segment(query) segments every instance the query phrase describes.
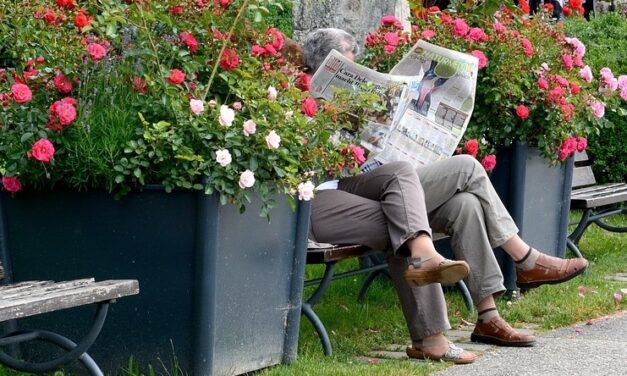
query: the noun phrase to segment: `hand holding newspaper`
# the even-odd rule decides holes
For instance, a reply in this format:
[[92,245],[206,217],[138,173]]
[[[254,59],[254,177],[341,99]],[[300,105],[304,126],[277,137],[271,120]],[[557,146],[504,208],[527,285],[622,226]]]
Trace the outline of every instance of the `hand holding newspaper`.
[[332,98],[335,89],[360,90],[364,83],[371,83],[370,88],[382,96],[388,112],[369,120],[361,133],[362,145],[374,155],[374,159],[381,163],[401,160],[410,162],[415,166],[422,165],[452,156],[465,131],[473,110],[479,60],[473,56],[443,48],[420,40],[388,74],[381,73],[355,63],[333,49],[312,78],[311,93],[313,97]]

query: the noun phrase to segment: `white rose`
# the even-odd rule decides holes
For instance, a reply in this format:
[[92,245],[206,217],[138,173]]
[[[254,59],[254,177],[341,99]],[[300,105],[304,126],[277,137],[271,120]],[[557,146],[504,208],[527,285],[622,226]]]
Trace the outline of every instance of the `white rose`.
[[204,105],[202,100],[195,99],[191,99],[190,102],[190,108],[191,110],[194,114],[198,115],[204,112]]
[[255,133],[256,131],[256,124],[253,120],[249,119],[250,120],[246,120],[243,124],[243,131],[245,136],[248,136]]
[[223,168],[229,165],[232,161],[232,157],[229,151],[225,149],[221,149],[221,150],[216,151],[216,159],[215,157],[216,162],[220,164]]
[[278,93],[275,87],[271,86],[269,86],[267,90],[267,96],[268,100],[274,101],[277,97]]
[[247,169],[240,175],[239,184],[240,188],[245,189],[253,186],[255,182],[254,173],[251,171]]
[[221,105],[220,110],[219,122],[222,126],[229,127],[231,126],[234,120],[235,116],[235,111],[227,106],[225,105]]
[[308,181],[303,183],[299,183],[298,188],[298,194],[299,200],[309,201],[310,200],[314,197],[314,190],[315,186],[314,185],[311,181]]
[[281,138],[273,129],[265,138],[268,148],[272,149],[276,149],[278,148],[280,144]]

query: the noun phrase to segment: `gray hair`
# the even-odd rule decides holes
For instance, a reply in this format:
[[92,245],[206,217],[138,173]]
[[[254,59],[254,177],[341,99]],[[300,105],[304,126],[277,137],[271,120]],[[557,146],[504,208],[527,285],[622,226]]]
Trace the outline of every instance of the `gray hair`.
[[309,33],[304,44],[304,55],[305,65],[309,72],[313,74],[317,70],[329,53],[334,49],[343,54],[352,52],[356,56],[359,52],[359,48],[354,37],[344,30],[335,28],[322,28]]

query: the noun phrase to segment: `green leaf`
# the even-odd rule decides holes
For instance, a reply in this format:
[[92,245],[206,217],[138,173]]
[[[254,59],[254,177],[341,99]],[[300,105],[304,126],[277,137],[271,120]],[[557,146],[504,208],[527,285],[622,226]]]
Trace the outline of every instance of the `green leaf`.
[[33,133],[31,132],[25,132],[21,137],[20,141],[23,142],[24,142],[32,138],[33,137]]

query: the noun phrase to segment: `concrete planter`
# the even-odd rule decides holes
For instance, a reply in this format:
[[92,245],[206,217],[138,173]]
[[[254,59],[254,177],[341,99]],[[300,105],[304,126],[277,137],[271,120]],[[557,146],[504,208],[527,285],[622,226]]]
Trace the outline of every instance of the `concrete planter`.
[[[115,372],[126,365],[131,354],[142,367],[150,364],[159,369],[174,357],[183,369],[196,375],[236,375],[276,364],[292,362],[296,356],[308,227],[309,205],[302,202],[294,213],[282,197],[278,197],[279,206],[271,212],[271,223],[259,216],[259,207],[252,204],[243,215],[232,205],[221,206],[216,196],[181,191],[167,194],[159,189],[147,189],[117,200],[102,192],[76,192],[21,193],[14,198],[2,192],[0,210],[0,250],[9,268],[8,273],[12,281],[43,279],[59,280],[94,277],[98,280],[116,278],[139,279],[140,295],[113,304],[103,331],[90,352],[106,371]],[[20,321],[20,326],[49,328],[74,339],[80,338],[93,313],[92,307],[81,310],[67,311]]]

